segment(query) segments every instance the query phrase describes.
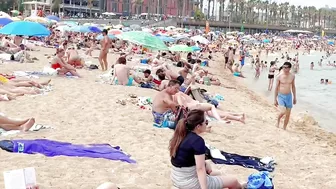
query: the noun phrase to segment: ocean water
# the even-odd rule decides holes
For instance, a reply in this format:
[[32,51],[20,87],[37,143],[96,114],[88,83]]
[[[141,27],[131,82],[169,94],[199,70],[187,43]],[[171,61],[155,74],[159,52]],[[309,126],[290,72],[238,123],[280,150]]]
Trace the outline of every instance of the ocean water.
[[[334,123],[336,116],[336,67],[327,66],[326,63],[336,61],[336,54],[323,61],[324,65],[321,67],[316,63],[326,54],[319,52],[313,52],[309,55],[299,55],[300,70],[296,75],[297,102],[292,111],[295,113],[306,113],[314,117],[314,118],[321,127],[329,131],[336,132],[336,126]],[[262,71],[259,79],[254,79],[255,72],[249,63],[251,61],[247,58],[246,65],[243,69],[243,74],[247,77],[244,80],[248,87],[258,93],[264,95],[273,104],[274,92],[275,82],[272,91],[268,91],[268,69]],[[277,65],[279,68],[285,61],[284,59],[280,59],[281,53],[275,53],[261,59],[268,62],[268,63],[278,57],[279,61]],[[328,79],[333,83],[328,85],[320,84],[321,78]],[[310,70],[310,62],[314,62],[314,70]],[[289,54],[292,58],[295,54]]]

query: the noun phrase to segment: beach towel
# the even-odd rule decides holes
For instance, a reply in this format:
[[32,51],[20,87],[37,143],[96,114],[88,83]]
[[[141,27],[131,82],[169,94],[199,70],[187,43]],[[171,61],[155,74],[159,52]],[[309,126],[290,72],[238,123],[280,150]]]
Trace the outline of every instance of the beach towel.
[[34,140],[12,140],[10,144],[8,141],[2,141],[0,144],[6,144],[0,148],[4,148],[8,151],[15,153],[35,154],[37,153],[42,154],[48,157],[61,156],[78,157],[101,158],[112,160],[118,160],[130,163],[136,163],[134,160],[130,159],[129,155],[125,154],[119,146],[113,147],[108,144],[98,144],[80,145],[44,139],[38,139]]
[[273,172],[275,168],[275,164],[274,160],[266,162],[264,162],[262,158],[255,157],[251,156],[244,156],[237,154],[229,153],[222,151],[219,150],[213,147],[207,146],[206,153],[206,158],[211,160],[216,164],[237,165],[242,166],[246,168],[250,168],[255,169],[259,171],[266,171]]
[[274,189],[274,186],[272,182],[272,178],[270,178],[269,173],[265,171],[261,171],[263,172],[255,173],[251,174],[248,178],[247,187],[247,189]]

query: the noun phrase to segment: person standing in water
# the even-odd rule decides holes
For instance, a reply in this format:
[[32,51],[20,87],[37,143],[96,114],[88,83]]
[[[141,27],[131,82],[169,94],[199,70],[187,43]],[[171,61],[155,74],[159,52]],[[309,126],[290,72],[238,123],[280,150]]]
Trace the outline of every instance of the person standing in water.
[[106,29],[105,28],[102,32],[103,38],[101,41],[101,49],[99,57],[99,61],[102,69],[102,71],[106,71],[108,66],[107,60],[107,56],[109,49],[110,45],[110,41],[107,34],[108,33]]
[[276,84],[274,102],[274,104],[277,108],[279,105],[280,112],[277,118],[277,121],[276,126],[279,127],[280,121],[283,116],[285,116],[284,124],[283,128],[285,131],[288,124],[291,112],[292,106],[296,104],[296,92],[295,79],[295,75],[289,72],[292,66],[290,62],[285,62],[282,67],[282,71],[279,75],[276,80]]
[[268,91],[271,91],[273,86],[275,71],[277,70],[276,63],[275,61],[271,61],[270,64],[270,66],[268,75],[269,83],[268,87]]

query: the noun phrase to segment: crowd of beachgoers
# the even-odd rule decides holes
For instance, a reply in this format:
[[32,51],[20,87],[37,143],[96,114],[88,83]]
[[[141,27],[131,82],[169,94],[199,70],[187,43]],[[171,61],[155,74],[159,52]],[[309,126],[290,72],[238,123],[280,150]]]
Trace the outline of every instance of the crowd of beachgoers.
[[[274,127],[280,127],[286,130],[290,120],[291,110],[296,103],[295,74],[300,71],[299,56],[317,51],[325,52],[325,56],[320,59],[319,65],[335,51],[333,40],[311,34],[287,33],[276,34],[268,33],[249,34],[242,32],[226,32],[179,28],[172,26],[151,28],[134,25],[127,27],[122,25],[104,26],[91,23],[80,25],[74,22],[64,22],[60,21],[46,26],[51,34],[47,36],[0,35],[0,67],[4,68],[9,64],[33,64],[40,61],[41,57],[48,60],[39,70],[29,71],[16,70],[10,73],[0,72],[0,100],[2,105],[8,101],[14,101],[30,95],[36,98],[45,93],[53,93],[53,81],[55,77],[76,80],[84,80],[88,72],[96,73],[96,82],[107,85],[122,86],[126,88],[132,86],[155,92],[154,99],[144,99],[135,94],[129,94],[130,100],[118,100],[116,104],[125,105],[133,99],[143,108],[151,110],[153,117],[152,125],[156,128],[168,128],[174,130],[167,152],[171,159],[171,186],[182,189],[231,188],[229,189],[254,188],[253,179],[261,177],[265,180],[260,184],[267,189],[273,188],[272,178],[265,172],[259,172],[260,175],[253,175],[241,183],[238,177],[223,175],[211,162],[223,158],[234,158],[224,152],[208,146],[202,136],[204,132],[212,134],[214,124],[227,125],[234,123],[249,125],[249,115],[241,109],[233,110],[222,105],[227,99],[224,94],[216,92],[220,88],[230,91],[238,90],[239,85],[233,85],[223,81],[223,74],[233,79],[259,79],[261,73],[268,72],[267,78],[260,78],[269,80],[268,91],[274,91],[274,104],[278,109],[277,114],[274,118]],[[36,127],[38,120],[31,118],[19,120],[12,119],[10,115],[0,115],[0,128],[6,131],[19,131],[26,132]],[[254,158],[252,163],[236,159],[238,165],[272,173],[276,161],[272,158],[264,159]],[[246,78],[244,71],[246,66],[251,67],[255,72],[254,78]],[[116,189],[116,185],[112,183],[103,183],[98,189]],[[269,54],[278,54],[273,61],[267,62]],[[336,66],[334,62],[328,62],[327,66]],[[211,85],[215,91],[207,90]],[[229,161],[221,164],[234,164]],[[314,69],[313,61],[310,69]],[[108,58],[112,53],[114,58]],[[98,60],[98,64],[93,60]]]

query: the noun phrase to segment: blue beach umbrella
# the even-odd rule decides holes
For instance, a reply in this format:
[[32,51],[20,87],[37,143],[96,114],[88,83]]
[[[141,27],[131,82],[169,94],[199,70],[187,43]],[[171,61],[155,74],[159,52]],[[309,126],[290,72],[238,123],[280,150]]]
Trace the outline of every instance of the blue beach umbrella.
[[157,36],[158,38],[165,42],[173,42],[176,40],[172,38],[173,37],[161,36]]
[[192,46],[192,50],[195,51],[200,51],[201,49],[201,48],[196,46]]
[[88,26],[74,26],[76,27],[72,27],[70,28],[72,32],[74,32],[87,33],[92,32]]
[[49,16],[45,17],[51,20],[53,20],[59,22],[60,20],[60,18],[56,16],[52,15],[47,15]]
[[39,23],[33,22],[23,21],[19,21],[17,22],[12,22],[0,29],[0,33],[2,34],[9,35],[13,35],[32,36],[48,36],[50,35],[50,31],[45,27]]
[[[96,39],[99,40],[103,39],[103,35],[101,34],[97,36]],[[116,37],[114,35],[108,34],[108,37],[111,39],[115,39]]]
[[5,17],[1,18],[0,19],[0,26],[4,26],[12,22],[14,22],[10,19]]
[[95,26],[89,26],[88,28],[92,31],[90,32],[97,33],[101,33],[102,31],[102,30]]
[[336,44],[332,41],[328,41],[328,45],[333,45]]
[[264,38],[263,43],[270,43],[270,40],[269,39],[265,39]]

